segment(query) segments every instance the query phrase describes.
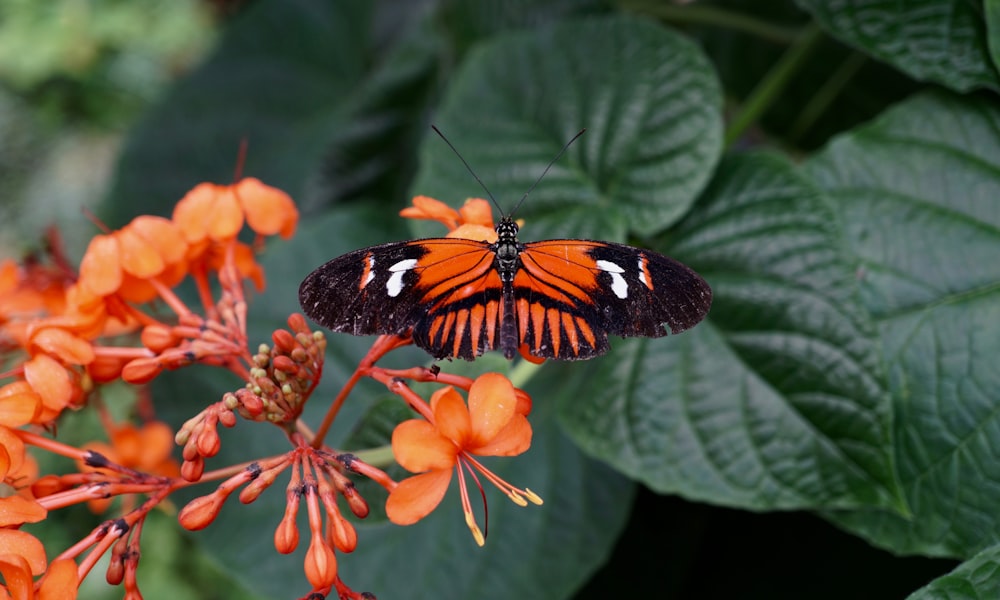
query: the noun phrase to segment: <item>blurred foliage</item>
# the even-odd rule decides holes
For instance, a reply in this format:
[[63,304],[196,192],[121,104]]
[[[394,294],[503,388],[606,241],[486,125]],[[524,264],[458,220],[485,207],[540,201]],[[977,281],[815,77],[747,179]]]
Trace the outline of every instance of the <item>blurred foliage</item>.
[[129,122],[171,81],[186,70],[204,51],[212,40],[214,31],[212,15],[207,4],[198,0],[45,0],[0,0],[0,85],[30,102],[43,120],[56,123],[79,122],[111,127]]

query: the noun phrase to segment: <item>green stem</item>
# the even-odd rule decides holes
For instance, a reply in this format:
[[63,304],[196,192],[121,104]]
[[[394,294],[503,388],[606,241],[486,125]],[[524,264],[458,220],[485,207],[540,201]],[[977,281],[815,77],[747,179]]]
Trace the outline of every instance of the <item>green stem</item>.
[[827,109],[840,94],[848,83],[867,61],[867,56],[860,52],[853,52],[826,81],[805,106],[790,128],[785,141],[792,144],[797,143],[805,133]]
[[366,463],[375,467],[384,469],[396,462],[392,450],[391,445],[385,445],[360,451],[352,452],[356,457]]
[[665,2],[661,0],[654,2],[647,0],[620,0],[619,4],[622,8],[654,17],[675,24],[705,25],[743,32],[777,44],[792,44],[802,35],[799,29],[777,26],[754,17],[713,6],[696,4],[678,5]]
[[530,379],[540,371],[544,363],[540,364],[535,364],[522,359],[509,371],[508,378],[515,387],[523,389]]
[[732,120],[726,133],[725,142],[727,147],[740,137],[749,126],[758,121],[804,63],[806,59],[822,38],[822,31],[813,23],[805,29],[800,37],[785,53],[778,62],[757,85],[744,102],[742,109]]

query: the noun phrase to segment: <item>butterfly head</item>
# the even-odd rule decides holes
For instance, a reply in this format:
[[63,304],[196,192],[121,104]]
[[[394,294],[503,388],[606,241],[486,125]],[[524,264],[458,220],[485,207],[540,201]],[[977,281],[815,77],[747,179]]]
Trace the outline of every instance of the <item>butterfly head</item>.
[[497,224],[495,228],[498,236],[498,241],[502,243],[517,243],[517,235],[519,228],[516,222],[510,216],[503,216]]

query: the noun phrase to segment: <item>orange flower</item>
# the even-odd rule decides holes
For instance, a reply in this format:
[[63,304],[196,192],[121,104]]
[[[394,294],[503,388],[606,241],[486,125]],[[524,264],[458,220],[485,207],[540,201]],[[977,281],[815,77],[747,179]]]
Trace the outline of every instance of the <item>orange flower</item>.
[[[171,455],[174,445],[174,433],[166,423],[159,421],[150,421],[138,427],[129,423],[109,425],[110,445],[98,442],[93,442],[83,445],[84,449],[97,451],[113,463],[149,474],[170,477],[179,476],[179,466]],[[80,464],[81,470],[90,469]]]
[[24,375],[27,385],[41,398],[42,404],[41,411],[35,422],[44,423],[54,420],[68,405],[78,405],[83,401],[85,394],[80,382],[80,374],[74,370],[68,369],[54,359],[45,354],[38,354],[24,364]]
[[290,196],[279,189],[269,186],[254,178],[245,178],[233,185],[200,184],[187,193],[174,208],[173,220],[180,228],[189,243],[193,245],[209,240],[218,242],[234,239],[242,228],[244,221],[259,235],[273,235],[278,234],[287,239],[293,235],[298,222],[298,212]]
[[[0,425],[12,428],[16,428],[29,423],[35,422],[42,412],[42,398],[26,382],[18,381],[0,387]],[[0,447],[0,452],[6,452],[4,448]]]
[[[0,529],[0,569],[5,585],[0,585],[0,598],[36,598],[42,600],[72,600],[77,597],[77,589],[79,584],[77,567],[74,561],[66,559],[57,560],[48,566],[43,546],[34,536],[18,530]],[[34,576],[44,573],[36,588]]]
[[24,443],[12,429],[0,425],[0,496],[10,496],[16,493],[30,497],[30,485],[37,479],[38,471],[37,464],[30,454],[26,453]]
[[407,470],[418,474],[399,483],[391,492],[386,505],[386,512],[392,522],[402,525],[414,524],[435,509],[442,500],[451,480],[453,470],[458,473],[462,503],[468,525],[479,545],[483,545],[484,539],[472,513],[462,467],[471,473],[473,468],[499,488],[515,503],[526,506],[525,497],[538,505],[542,502],[534,493],[514,487],[484,467],[473,456],[516,456],[527,450],[531,443],[532,430],[525,416],[518,411],[518,396],[510,381],[497,373],[488,373],[475,380],[470,388],[468,406],[452,387],[446,387],[434,393],[431,400],[432,422],[416,419],[403,422],[395,430],[392,437],[392,446],[397,462]]
[[31,262],[22,266],[10,259],[0,262],[0,323],[15,319],[39,315],[61,313],[64,305],[64,290],[72,281],[65,271]]
[[127,300],[139,303],[148,301],[156,297],[156,290],[145,281],[157,277],[164,285],[173,286],[186,275],[186,265],[183,261],[187,254],[187,245],[180,229],[172,222],[161,217],[149,216],[140,216],[121,229],[108,234],[95,236],[91,241],[80,265],[80,285],[96,296],[107,296],[118,293]]
[[412,201],[414,206],[405,208],[400,211],[400,215],[405,218],[436,220],[448,228],[449,232],[446,237],[492,242],[498,241],[493,222],[491,205],[486,200],[479,198],[473,198],[467,199],[463,206],[457,211],[440,201],[426,196],[415,196]]

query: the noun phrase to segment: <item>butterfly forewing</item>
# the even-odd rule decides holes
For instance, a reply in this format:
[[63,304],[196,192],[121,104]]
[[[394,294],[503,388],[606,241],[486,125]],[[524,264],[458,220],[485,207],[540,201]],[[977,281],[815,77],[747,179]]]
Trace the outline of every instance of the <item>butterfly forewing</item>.
[[488,300],[499,298],[500,286],[493,264],[494,256],[486,242],[447,238],[428,239],[386,244],[358,250],[329,261],[314,271],[302,282],[299,292],[300,302],[307,315],[329,329],[354,335],[401,334],[412,328],[415,343],[437,358],[453,356],[471,359],[494,346],[483,346],[483,340],[495,340],[496,299],[491,307]]

